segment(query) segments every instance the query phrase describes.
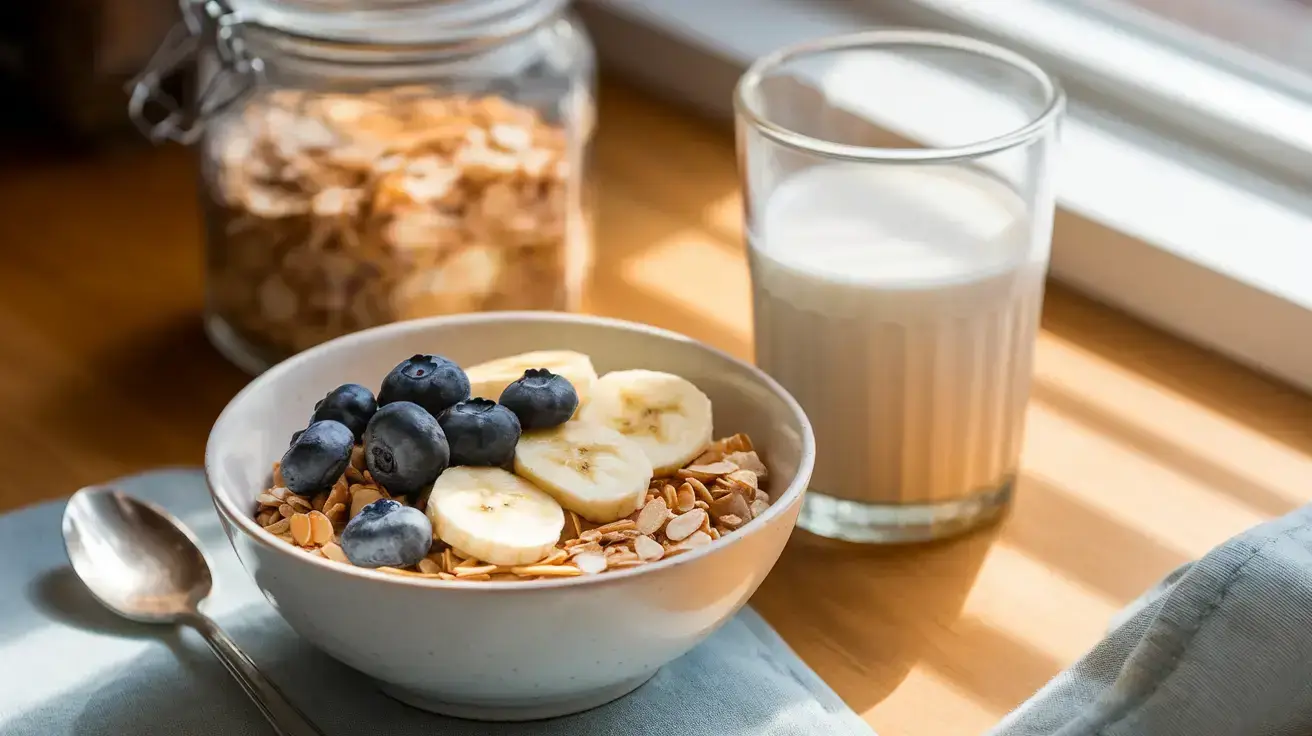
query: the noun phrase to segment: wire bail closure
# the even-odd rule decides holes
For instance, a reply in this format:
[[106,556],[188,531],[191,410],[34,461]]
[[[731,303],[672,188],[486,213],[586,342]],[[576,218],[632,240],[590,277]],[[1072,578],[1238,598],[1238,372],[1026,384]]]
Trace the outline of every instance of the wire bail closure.
[[[213,114],[250,94],[263,71],[263,61],[251,55],[237,32],[243,21],[221,0],[184,0],[181,4],[183,19],[171,29],[142,72],[125,85],[129,94],[128,113],[135,126],[154,143],[173,141],[185,144],[194,143],[201,135],[205,120]],[[190,107],[163,90],[164,82],[186,69],[186,65],[197,57],[212,34],[221,64],[208,79]]]

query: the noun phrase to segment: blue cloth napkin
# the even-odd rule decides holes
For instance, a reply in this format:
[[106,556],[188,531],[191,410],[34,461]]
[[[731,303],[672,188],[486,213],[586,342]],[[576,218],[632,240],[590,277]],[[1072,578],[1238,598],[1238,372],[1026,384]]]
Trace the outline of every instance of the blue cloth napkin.
[[1062,673],[991,732],[995,736],[1307,736],[1312,733],[1312,507],[1306,507],[1240,534],[1194,562],[1179,568],[1128,608],[1116,621],[1108,636],[1066,672]]
[[[168,508],[196,532],[214,565],[215,591],[206,609],[328,735],[367,734],[371,736],[507,736],[523,734],[573,736],[645,734],[752,736],[870,736],[873,732],[788,647],[758,615],[746,609],[693,652],[662,669],[650,682],[623,699],[591,711],[555,720],[516,724],[487,724],[445,718],[404,706],[379,693],[368,679],[304,643],[269,606],[240,565],[220,527],[198,471],[159,471],[124,480],[116,487]],[[270,728],[193,632],[127,623],[98,606],[69,568],[59,532],[63,502],[40,505],[0,517],[0,734],[43,736],[268,736]]]

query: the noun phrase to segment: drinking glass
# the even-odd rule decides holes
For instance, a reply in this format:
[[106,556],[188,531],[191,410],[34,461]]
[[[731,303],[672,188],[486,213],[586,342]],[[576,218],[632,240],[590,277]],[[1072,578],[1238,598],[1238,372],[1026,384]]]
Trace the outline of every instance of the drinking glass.
[[812,420],[820,453],[800,525],[815,534],[863,542],[913,542],[957,534],[997,518],[1010,504],[1019,463],[1037,330],[1050,251],[1054,202],[1052,170],[1065,99],[1057,83],[1032,62],[1003,48],[974,39],[926,31],[896,30],[840,35],[785,48],[758,60],[742,77],[736,92],[738,150],[751,268],[757,362],[797,398]]

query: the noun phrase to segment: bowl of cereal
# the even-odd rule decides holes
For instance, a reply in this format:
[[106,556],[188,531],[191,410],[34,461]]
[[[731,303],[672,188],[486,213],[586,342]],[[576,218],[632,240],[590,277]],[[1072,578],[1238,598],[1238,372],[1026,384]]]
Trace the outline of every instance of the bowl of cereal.
[[814,436],[803,410],[778,384],[754,367],[676,333],[616,320],[543,312],[505,312],[441,317],[382,326],[345,336],[296,355],[259,376],[230,402],[212,428],[204,461],[210,492],[239,558],[266,596],[299,634],[339,660],[375,679],[386,693],[420,708],[461,717],[496,720],[531,720],[582,711],[625,695],[704,639],[743,606],[777,560],[794,526],[814,460]]

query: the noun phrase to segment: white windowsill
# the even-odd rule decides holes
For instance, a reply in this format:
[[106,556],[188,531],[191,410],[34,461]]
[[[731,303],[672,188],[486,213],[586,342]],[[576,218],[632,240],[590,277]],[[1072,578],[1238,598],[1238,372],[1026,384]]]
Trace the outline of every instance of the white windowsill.
[[[1053,277],[1160,326],[1312,392],[1312,246],[1312,192],[1263,176],[1259,163],[1238,163],[1201,143],[1182,142],[1165,132],[1121,120],[1108,110],[1073,93],[1061,150],[1059,204],[1052,267]],[[606,68],[718,117],[731,116],[731,86],[749,61],[779,46],[807,38],[872,27],[871,16],[839,3],[789,0],[589,0],[583,8]],[[893,125],[917,125],[916,121],[892,120]]]

